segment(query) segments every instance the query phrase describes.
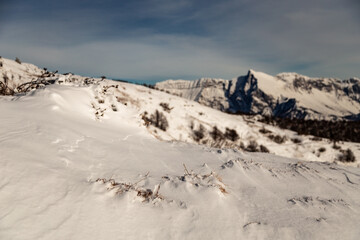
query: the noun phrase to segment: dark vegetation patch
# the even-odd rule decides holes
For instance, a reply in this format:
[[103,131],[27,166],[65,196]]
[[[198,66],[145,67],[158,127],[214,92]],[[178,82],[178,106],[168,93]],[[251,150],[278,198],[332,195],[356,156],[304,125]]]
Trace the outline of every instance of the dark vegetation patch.
[[284,143],[287,139],[286,136],[274,135],[273,136],[272,134],[268,136],[268,138],[277,143],[280,144]]
[[263,126],[259,131],[260,133],[264,134],[273,133],[271,131],[267,129]]
[[237,130],[226,128],[225,135],[224,133],[225,138],[226,138],[234,142],[235,140],[236,142],[239,138],[239,136],[237,132],[235,131]]
[[345,150],[341,150],[340,149],[341,153],[338,158],[339,161],[344,162],[355,162],[356,160],[356,159],[353,152],[349,149]]
[[217,127],[218,126],[214,126],[211,132],[210,131],[210,135],[215,142],[220,142],[218,141],[224,140],[225,136],[224,135]]
[[310,139],[310,140],[315,141],[322,141],[322,138],[320,137],[313,137],[311,138]]
[[252,140],[253,141],[250,141],[248,145],[245,149],[246,151],[251,152],[258,152],[258,145],[256,141]]
[[17,57],[15,59],[15,63],[16,61],[19,65],[20,64],[22,63],[20,59]]
[[155,85],[148,84],[144,83],[143,86],[144,86],[151,89],[155,89]]
[[277,126],[284,129],[288,129],[296,132],[301,135],[312,135],[318,138],[311,139],[315,141],[322,140],[319,138],[325,138],[329,139],[333,141],[339,141],[360,142],[360,121],[337,121],[315,120],[292,119],[284,118],[278,118],[264,117],[261,121],[265,123]]
[[324,147],[322,147],[317,150],[321,153],[322,153],[326,151],[326,148]]
[[292,138],[291,141],[296,144],[299,144],[303,141],[301,139],[297,138]]
[[146,126],[149,126],[150,124],[164,131],[166,131],[169,126],[168,122],[164,114],[161,112],[157,110],[156,109],[155,113],[151,114],[149,118],[148,115],[147,111],[143,113],[142,116],[143,121]]
[[252,152],[259,152],[268,153],[270,152],[268,148],[263,145],[258,145],[258,144],[255,140],[251,140],[247,146],[247,147],[244,148],[245,151]]
[[197,129],[194,128],[193,123],[192,123],[190,127],[191,128],[193,133],[192,136],[195,141],[198,142],[205,137],[205,132],[206,130],[205,128],[201,123]]
[[269,149],[264,146],[265,145],[260,145],[260,152],[268,153],[271,151],[267,150]]
[[159,104],[163,109],[164,111],[170,113],[173,108],[173,107],[170,108],[168,103],[162,102]]

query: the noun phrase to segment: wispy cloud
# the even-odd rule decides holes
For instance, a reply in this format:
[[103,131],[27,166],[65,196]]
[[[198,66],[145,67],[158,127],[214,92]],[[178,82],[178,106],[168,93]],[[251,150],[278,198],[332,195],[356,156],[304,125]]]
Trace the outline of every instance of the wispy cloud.
[[360,76],[359,58],[360,54],[360,30],[359,5],[353,0],[311,0],[298,1],[290,0],[268,1],[230,0],[218,1],[210,0],[189,1],[150,0],[130,1],[95,0],[89,1],[48,1],[42,0],[25,2],[16,0],[0,5],[5,10],[0,27],[0,47],[2,55],[11,57],[18,56],[28,61],[65,71],[71,71],[83,74],[96,75],[104,74],[112,77],[138,79],[191,78],[206,76],[230,78],[244,73],[249,67],[273,74],[285,71],[295,71],[312,76],[330,76],[341,77]]

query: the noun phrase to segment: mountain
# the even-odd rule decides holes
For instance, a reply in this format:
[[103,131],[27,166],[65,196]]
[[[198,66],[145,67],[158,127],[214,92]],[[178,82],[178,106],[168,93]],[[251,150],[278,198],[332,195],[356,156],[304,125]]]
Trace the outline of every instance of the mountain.
[[[359,235],[360,187],[360,143],[340,142],[336,146],[324,139],[318,139],[257,122],[251,117],[226,114],[192,101],[142,86],[110,80],[49,72],[25,63],[20,64],[8,59],[2,59],[1,73],[9,77],[6,82],[0,77],[3,86],[7,86],[6,94],[0,95],[0,203],[0,235],[2,239],[218,239],[356,239]],[[264,146],[272,153],[257,153],[248,151],[264,150]],[[354,157],[354,161],[349,161],[343,156]]]
[[283,73],[273,76],[252,70],[249,70],[247,75],[230,80],[207,78],[202,78],[196,81],[176,80],[169,80],[157,83],[154,87],[188,99],[196,101],[204,105],[223,111],[235,113],[258,114],[269,116],[285,118],[310,119],[320,120],[324,119],[329,120],[356,118],[356,114],[359,114],[360,104],[360,80],[356,78],[352,78],[348,80],[341,80],[330,78],[311,78],[295,73]]
[[[275,126],[256,121],[253,116],[230,115],[208,107],[193,101],[142,86],[115,81],[80,76],[78,75],[53,73],[26,63],[19,64],[9,59],[3,59],[3,66],[0,70],[0,74],[5,75],[14,82],[8,82],[14,89],[16,97],[24,95],[34,94],[43,89],[47,90],[51,87],[91,88],[93,92],[91,98],[87,99],[87,106],[91,106],[92,118],[99,121],[121,115],[120,109],[131,109],[138,119],[137,121],[147,126],[147,131],[156,138],[167,141],[179,141],[205,145],[210,147],[229,148],[250,151],[265,151],[281,156],[310,161],[336,161],[341,164],[338,160],[345,150],[349,149],[354,153],[356,161],[348,164],[357,166],[360,156],[360,143],[350,142],[339,142],[335,148],[332,142],[327,139],[323,139],[309,135],[300,135],[295,132],[281,129]],[[203,91],[211,90],[217,88],[207,88]],[[158,126],[167,131],[159,130]]]

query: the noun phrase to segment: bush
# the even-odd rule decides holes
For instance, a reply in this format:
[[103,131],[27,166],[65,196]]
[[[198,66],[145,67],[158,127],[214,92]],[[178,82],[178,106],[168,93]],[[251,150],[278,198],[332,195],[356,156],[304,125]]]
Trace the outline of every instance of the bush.
[[302,142],[302,140],[298,138],[295,138],[291,139],[292,142],[296,144],[298,144]]
[[224,134],[215,126],[214,125],[212,132],[211,130],[210,134],[214,141],[220,141],[224,139]]
[[257,147],[258,149],[258,145],[256,141],[252,140],[251,140],[249,144],[246,148],[245,150],[251,152],[256,152],[258,151]]
[[193,131],[193,139],[197,142],[198,142],[202,139],[204,138],[205,134],[205,129],[203,125],[201,124],[200,124],[198,129],[194,129],[193,127],[191,128]]
[[17,57],[16,56],[15,61],[19,64],[21,64],[22,63],[20,59]]
[[273,135],[269,135],[268,138],[279,144],[281,144],[285,142],[287,138],[285,137],[287,136]]
[[322,141],[322,138],[318,137],[313,137],[311,138],[310,139],[310,140],[315,141]]
[[114,112],[118,111],[117,110],[117,108],[115,104],[112,104],[111,107]]
[[155,113],[150,116],[150,123],[154,126],[164,131],[166,131],[169,125],[168,126],[168,122],[164,114],[163,113],[156,110]]
[[174,108],[170,108],[168,103],[161,102],[159,105],[163,108],[163,110],[169,113],[170,113],[170,111]]
[[148,84],[144,83],[143,86],[144,86],[151,89],[155,89],[155,85]]
[[332,145],[333,149],[338,150],[342,148],[336,144],[336,141],[333,142],[333,147]]
[[260,152],[268,153],[271,152],[267,149],[269,148],[264,147],[266,146],[260,145]]
[[264,126],[258,131],[263,134],[271,133],[271,131],[266,129],[265,128]]
[[342,162],[355,162],[356,159],[353,153],[350,149],[346,149],[348,150],[342,150],[340,155],[339,156],[338,160]]
[[326,148],[324,147],[322,147],[317,150],[321,153],[326,151]]
[[239,137],[236,131],[237,130],[226,128],[225,135],[224,134],[225,138],[226,138],[234,142],[235,141],[239,139]]
[[3,74],[3,81],[4,82],[0,81],[0,95],[14,95],[15,93],[13,89],[8,86],[8,82],[9,80],[8,76],[4,73]]

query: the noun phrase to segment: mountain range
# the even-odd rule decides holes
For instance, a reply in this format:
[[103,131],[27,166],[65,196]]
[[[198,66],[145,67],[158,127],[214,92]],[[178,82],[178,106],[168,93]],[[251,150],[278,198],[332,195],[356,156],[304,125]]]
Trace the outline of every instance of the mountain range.
[[247,74],[230,80],[211,78],[202,78],[194,81],[180,80],[168,80],[156,83],[155,88],[166,91],[200,103],[222,111],[233,113],[252,114],[257,114],[268,116],[293,119],[338,120],[358,120],[360,109],[360,79],[354,78],[343,80],[332,78],[312,78],[295,73],[283,73],[273,76],[260,72],[249,70]]

